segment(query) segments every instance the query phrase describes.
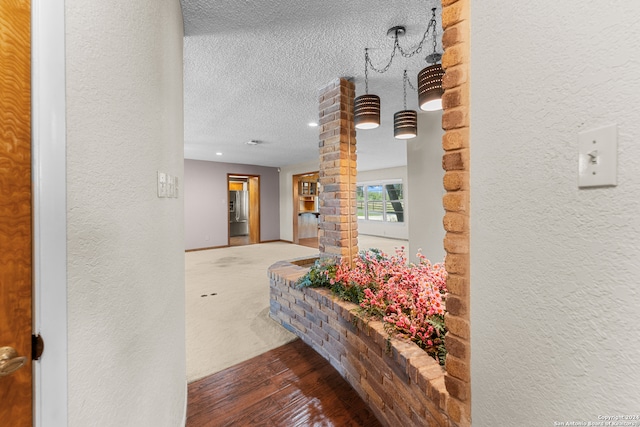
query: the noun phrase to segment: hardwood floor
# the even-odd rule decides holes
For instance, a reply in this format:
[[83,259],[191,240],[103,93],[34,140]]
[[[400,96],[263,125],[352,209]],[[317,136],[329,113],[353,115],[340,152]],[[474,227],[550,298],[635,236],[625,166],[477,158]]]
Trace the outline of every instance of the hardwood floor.
[[303,426],[351,427],[359,426],[376,427],[381,425],[364,402],[331,365],[301,340],[297,340],[213,375],[189,384],[188,393],[187,427],[260,426],[284,427]]

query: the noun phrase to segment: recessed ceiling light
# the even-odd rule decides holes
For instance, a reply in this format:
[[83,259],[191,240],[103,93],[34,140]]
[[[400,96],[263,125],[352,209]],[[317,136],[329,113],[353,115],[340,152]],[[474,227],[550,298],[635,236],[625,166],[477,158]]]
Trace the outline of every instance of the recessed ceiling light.
[[261,142],[257,140],[249,140],[251,141],[248,141],[244,144],[251,145],[257,145]]
[[216,152],[217,157],[218,156],[222,156],[223,153],[219,152]]
[[318,123],[316,122],[309,122],[308,125],[310,127],[317,127],[318,125]]

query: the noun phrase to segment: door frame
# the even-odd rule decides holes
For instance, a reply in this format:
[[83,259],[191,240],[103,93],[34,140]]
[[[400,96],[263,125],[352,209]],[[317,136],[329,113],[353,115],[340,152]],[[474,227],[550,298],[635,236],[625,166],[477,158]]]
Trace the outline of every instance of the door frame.
[[316,171],[301,173],[292,175],[292,181],[293,221],[293,231],[292,242],[295,244],[299,244],[298,228],[299,216],[300,211],[299,206],[299,183],[303,177],[307,176],[311,174],[318,174],[319,172],[317,169]]
[[33,216],[34,320],[33,331],[43,337],[45,345],[44,353],[39,361],[34,362],[34,426],[39,427],[62,427],[68,425],[67,302],[66,213],[66,108],[64,0],[31,0],[32,42],[32,172]]
[[[234,177],[247,178],[247,190],[249,193],[249,238],[250,244],[257,244],[262,242],[260,225],[261,221],[261,211],[260,206],[261,202],[260,187],[260,175],[241,173],[227,173],[226,183],[227,193],[227,219],[228,231],[227,235],[228,241],[227,246],[231,246],[231,242],[229,216],[229,207],[230,203],[229,194],[229,182]],[[254,215],[251,214],[252,211]]]

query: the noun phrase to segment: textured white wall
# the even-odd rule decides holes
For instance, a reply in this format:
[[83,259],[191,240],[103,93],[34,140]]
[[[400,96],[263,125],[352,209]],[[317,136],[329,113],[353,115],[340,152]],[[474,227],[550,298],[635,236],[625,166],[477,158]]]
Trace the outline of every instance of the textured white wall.
[[[407,181],[407,166],[397,167],[362,171],[358,170],[357,175],[357,183],[364,183],[377,181],[400,180],[403,182],[403,189],[405,193],[405,215],[403,223],[398,223],[358,220],[358,233],[363,234],[398,239],[408,239],[408,224],[410,220],[409,209],[410,197],[406,187]],[[404,151],[407,144],[403,141],[395,140],[390,144],[398,144]]]
[[[474,426],[550,426],[555,421],[598,421],[598,415],[637,414],[640,407],[640,215],[640,48],[640,2],[582,0],[523,2],[471,1],[471,262],[472,416]],[[578,190],[577,185],[577,132],[614,123],[618,123],[618,187]]]
[[68,306],[69,426],[176,426],[183,422],[186,398],[183,224],[183,199],[157,198],[156,173],[162,171],[177,176],[182,184],[183,168],[182,16],[179,0],[100,1],[66,0],[68,247]]
[[314,161],[291,165],[282,167],[279,178],[280,199],[279,203],[280,215],[280,240],[293,242],[293,190],[292,185],[293,175],[302,174],[308,172],[314,172],[319,170],[319,154],[318,159]]
[[411,261],[417,262],[416,254],[420,248],[423,254],[434,263],[443,261],[445,254],[443,243],[445,232],[443,225],[444,210],[442,204],[442,198],[444,194],[442,159],[443,154],[442,143],[442,112],[420,112],[418,120],[418,137],[407,141],[407,186],[410,194],[409,215],[411,219],[409,223],[409,239],[408,252]]

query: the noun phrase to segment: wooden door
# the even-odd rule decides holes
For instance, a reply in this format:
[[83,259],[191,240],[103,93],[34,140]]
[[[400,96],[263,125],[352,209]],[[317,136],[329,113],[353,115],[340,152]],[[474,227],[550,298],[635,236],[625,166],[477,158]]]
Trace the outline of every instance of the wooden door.
[[293,244],[299,244],[299,189],[300,175],[293,175],[292,180],[293,197],[292,201],[293,211]]
[[[32,376],[31,353],[32,315],[32,237],[31,170],[31,138],[30,119],[31,115],[30,76],[31,72],[30,53],[30,0],[0,0],[0,353],[8,355],[6,347],[14,348],[19,356],[26,358],[24,366],[9,374],[0,376],[0,424],[9,426],[32,426]],[[14,357],[0,362],[0,374],[7,373],[20,365],[21,359]]]
[[259,176],[253,176],[248,179],[249,199],[249,239],[251,244],[260,243],[260,191]]

